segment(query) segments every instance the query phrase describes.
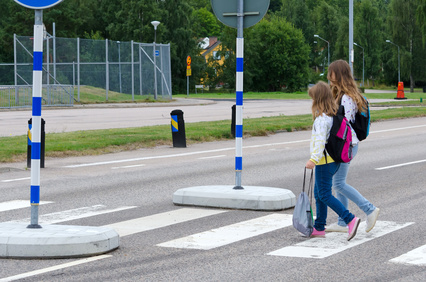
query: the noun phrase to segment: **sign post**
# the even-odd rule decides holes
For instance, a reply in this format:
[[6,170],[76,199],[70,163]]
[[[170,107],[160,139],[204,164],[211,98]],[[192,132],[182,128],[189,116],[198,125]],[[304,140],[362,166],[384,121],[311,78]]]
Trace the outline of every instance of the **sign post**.
[[187,96],[189,96],[189,75],[190,77],[192,73],[191,69],[191,65],[192,59],[191,61],[191,56],[187,56],[186,62],[187,64],[187,69],[186,73],[187,79]]
[[242,164],[242,148],[243,126],[243,60],[244,46],[243,29],[252,26],[261,20],[267,12],[270,1],[268,0],[211,0],[213,10],[217,18],[226,25],[237,29],[236,48],[236,120],[235,127],[236,149],[235,165],[236,177],[236,183],[234,189],[238,190],[243,189],[241,182]]
[[31,133],[32,137],[31,148],[31,189],[30,193],[31,213],[31,224],[26,228],[42,228],[38,223],[38,209],[40,201],[40,167],[41,145],[41,120],[42,98],[42,75],[43,53],[43,9],[50,8],[64,0],[14,0],[19,4],[27,8],[34,9],[35,11],[34,37],[33,48],[33,77],[32,100],[32,126]]

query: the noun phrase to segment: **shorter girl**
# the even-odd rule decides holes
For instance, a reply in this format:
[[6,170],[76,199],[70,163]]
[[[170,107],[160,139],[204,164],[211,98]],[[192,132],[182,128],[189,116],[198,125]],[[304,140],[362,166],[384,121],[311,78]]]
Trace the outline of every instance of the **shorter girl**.
[[339,168],[340,164],[335,162],[329,155],[324,155],[325,149],[325,145],[328,139],[333,122],[333,116],[337,113],[338,107],[331,92],[330,88],[325,82],[319,82],[309,90],[309,96],[313,99],[312,108],[312,112],[314,121],[312,131],[312,135],[310,145],[310,151],[311,157],[306,164],[306,168],[311,169],[315,169],[315,179],[314,194],[316,202],[316,213],[317,215],[311,237],[325,237],[325,228],[327,216],[327,206],[336,212],[339,216],[348,226],[348,242],[356,235],[357,229],[360,223],[360,219],[356,217],[347,210],[340,201],[335,198],[332,194],[332,180],[333,176]]

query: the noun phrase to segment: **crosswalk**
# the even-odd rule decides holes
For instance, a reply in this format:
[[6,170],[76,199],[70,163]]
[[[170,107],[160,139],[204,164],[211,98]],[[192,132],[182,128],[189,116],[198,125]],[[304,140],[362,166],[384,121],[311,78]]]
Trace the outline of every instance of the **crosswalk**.
[[[286,228],[292,228],[292,215],[279,212],[266,215],[262,214],[258,217],[208,230],[191,235],[156,244],[157,247],[164,248],[193,249],[206,251],[240,242],[247,239],[263,235],[270,232]],[[302,258],[309,259],[321,259],[326,258],[371,241],[407,227],[416,223],[413,222],[402,222],[378,221],[373,232],[367,233],[363,232],[365,223],[361,223],[360,230],[355,238],[350,242],[346,241],[346,234],[338,233],[328,233],[326,238],[313,238],[288,246],[282,246],[276,250],[263,254],[269,256]],[[121,237],[157,229],[177,224],[181,224],[195,220],[232,212],[232,210],[191,208],[183,207],[173,210],[106,225],[116,230]],[[42,224],[56,224],[62,222],[105,214],[125,211],[130,209],[137,208],[136,206],[126,206],[110,208],[104,205],[93,205],[95,206],[83,207],[41,215],[38,221]],[[426,266],[426,245],[422,245],[388,261],[392,263],[410,265]],[[29,207],[29,201],[21,200],[0,202],[0,213]],[[29,218],[13,220],[13,222],[30,222]],[[49,205],[54,202],[43,202],[39,204]],[[295,230],[295,236],[299,236]]]

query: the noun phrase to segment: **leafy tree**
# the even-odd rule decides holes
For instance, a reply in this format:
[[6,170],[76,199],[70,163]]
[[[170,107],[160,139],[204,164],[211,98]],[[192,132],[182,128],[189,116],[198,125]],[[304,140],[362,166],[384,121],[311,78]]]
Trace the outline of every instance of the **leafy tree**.
[[205,8],[201,8],[197,10],[194,10],[192,14],[192,29],[195,37],[197,38],[213,36],[220,36],[221,28],[217,19],[213,14]]
[[[381,72],[380,61],[381,63],[380,52],[385,40],[382,33],[382,21],[380,20],[378,8],[374,6],[371,0],[366,0],[359,3],[354,8],[354,13],[356,16],[354,20],[354,41],[364,48],[365,70],[365,78],[377,79]],[[362,49],[355,46],[355,52],[354,71],[360,79],[362,76]]]
[[[410,0],[404,1],[396,0],[392,0],[389,7],[389,15],[388,20],[392,41],[396,44],[401,47],[400,54],[401,59],[400,63],[401,75],[401,80],[410,80],[410,89],[413,93],[416,79],[424,79],[425,75],[424,60],[425,49],[417,42],[422,40],[420,29],[416,21],[417,0]],[[397,61],[397,49],[394,52],[394,61]]]
[[[302,32],[280,17],[273,16],[269,19],[265,18],[253,27],[245,30],[244,37],[244,87],[245,91],[280,91],[284,87],[289,91],[295,91],[300,89],[306,87],[308,80],[309,66],[308,68],[309,56],[309,46],[305,42]],[[221,70],[222,76],[222,81],[227,83],[231,88],[235,87],[235,31],[226,30],[226,37],[222,38],[227,50],[232,50],[232,56],[225,61],[225,64]]]

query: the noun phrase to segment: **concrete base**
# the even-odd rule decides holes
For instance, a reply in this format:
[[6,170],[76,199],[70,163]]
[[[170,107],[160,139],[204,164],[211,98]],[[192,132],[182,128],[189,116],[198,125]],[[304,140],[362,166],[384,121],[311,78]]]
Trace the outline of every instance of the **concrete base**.
[[257,210],[270,211],[281,210],[294,207],[296,203],[296,196],[289,190],[278,188],[251,186],[243,186],[244,189],[240,190],[233,189],[234,186],[228,185],[214,185],[210,186],[200,186],[178,189],[173,196],[173,203],[177,205],[183,205],[209,207],[237,209]]
[[0,223],[0,257],[5,258],[65,258],[93,256],[111,251],[119,247],[119,235],[115,230],[107,227],[98,227],[63,225],[45,225],[37,229],[27,228],[28,224],[16,223]]

